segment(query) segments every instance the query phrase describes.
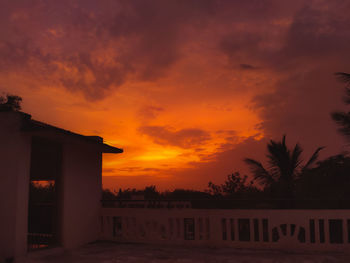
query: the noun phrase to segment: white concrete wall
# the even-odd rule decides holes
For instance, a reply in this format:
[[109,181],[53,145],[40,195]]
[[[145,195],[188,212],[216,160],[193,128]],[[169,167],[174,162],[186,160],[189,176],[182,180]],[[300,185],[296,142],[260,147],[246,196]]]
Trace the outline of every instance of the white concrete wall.
[[27,245],[27,236],[28,204],[29,179],[30,167],[30,158],[31,140],[29,136],[20,132],[20,121],[23,116],[19,113],[11,112],[0,112],[0,212],[0,262],[3,258],[10,257],[18,257],[26,255]]
[[63,189],[62,196],[63,206],[61,210],[62,220],[62,244],[64,248],[73,248],[97,240],[99,233],[99,221],[101,205],[102,185],[102,154],[96,150],[92,149],[83,144],[66,143],[63,145],[62,182]]
[[63,146],[63,153],[60,198],[59,203],[60,211],[59,215],[61,246],[65,248],[73,248],[97,240],[99,235],[99,221],[101,205],[102,177],[102,154],[98,149],[94,149],[91,145],[62,134],[56,134],[52,132],[20,132],[21,120],[25,115],[14,112],[0,112],[0,263],[6,258],[13,257],[19,259],[27,254],[28,208],[31,150],[31,139],[33,135],[45,137],[52,140],[58,140]]
[[[349,231],[347,222],[350,218],[350,210],[247,210],[193,209],[160,209],[114,208],[102,208],[102,214],[103,222],[100,222],[101,236],[101,240],[111,240],[123,242],[148,243],[182,245],[228,247],[243,248],[266,249],[279,249],[295,251],[348,251],[350,247],[350,241],[348,238]],[[330,243],[330,237],[328,223],[330,219],[341,219],[343,228],[343,244],[338,244]],[[238,219],[249,219],[250,225],[250,241],[240,241],[238,238]],[[194,218],[195,222],[195,240],[184,240],[184,218]],[[113,217],[121,217],[122,225],[122,230],[113,237]],[[268,219],[268,229],[269,241],[263,241],[262,223],[262,219]],[[314,220],[315,224],[315,242],[311,242],[310,237],[310,220]],[[324,242],[321,243],[319,229],[319,220],[324,220]],[[300,227],[305,228],[305,243],[301,243],[297,237]],[[254,228],[254,219],[258,219],[259,231],[258,235],[259,240],[254,240],[255,229]],[[275,227],[281,238],[276,242],[272,242],[272,231]],[[223,240],[223,218],[226,225],[227,239]],[[233,220],[234,234],[234,240],[231,240],[231,219]],[[284,235],[280,225],[287,224],[287,234]],[[291,226],[293,223],[296,227],[295,232],[291,236]],[[177,226],[177,220],[179,223],[179,227]],[[210,222],[208,227],[206,222]]]

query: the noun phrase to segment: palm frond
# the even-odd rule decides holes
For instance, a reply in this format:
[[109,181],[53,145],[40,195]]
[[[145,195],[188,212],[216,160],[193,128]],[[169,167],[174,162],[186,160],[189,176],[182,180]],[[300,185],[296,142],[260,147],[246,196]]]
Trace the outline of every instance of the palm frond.
[[282,138],[281,144],[285,146],[286,148],[286,135],[284,134]]
[[275,181],[273,177],[271,175],[264,167],[260,162],[253,159],[247,158],[243,160],[250,168],[250,169],[253,174],[255,179],[261,184],[270,184],[274,182]]
[[297,169],[300,165],[302,161],[301,156],[303,150],[299,144],[296,144],[292,152],[290,159],[291,160],[290,167],[292,174],[294,173],[295,169]]
[[268,152],[268,156],[267,154],[269,165],[270,165],[269,169],[272,171],[274,175],[286,176],[288,173],[290,165],[290,152],[286,145],[286,136],[284,135],[281,141],[282,142],[276,142],[272,140],[270,142],[267,146]]
[[304,171],[308,169],[309,169],[309,168],[317,159],[320,151],[326,147],[320,147],[318,148],[317,148],[315,152],[312,155],[308,161],[305,165],[302,170]]
[[349,139],[350,139],[350,113],[342,112],[334,112],[330,114],[332,118],[340,127],[338,130],[339,132]]

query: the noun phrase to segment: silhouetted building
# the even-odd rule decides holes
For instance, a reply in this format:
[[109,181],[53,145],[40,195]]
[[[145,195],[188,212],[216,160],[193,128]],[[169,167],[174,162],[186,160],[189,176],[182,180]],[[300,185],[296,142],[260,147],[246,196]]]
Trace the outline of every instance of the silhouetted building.
[[95,136],[84,136],[34,120],[28,114],[12,111],[1,111],[0,116],[0,216],[0,259],[24,256],[28,250],[45,247],[55,247],[72,248],[98,239],[99,233],[99,220],[101,207],[102,175],[102,153],[122,153],[122,150],[103,143],[103,138]]

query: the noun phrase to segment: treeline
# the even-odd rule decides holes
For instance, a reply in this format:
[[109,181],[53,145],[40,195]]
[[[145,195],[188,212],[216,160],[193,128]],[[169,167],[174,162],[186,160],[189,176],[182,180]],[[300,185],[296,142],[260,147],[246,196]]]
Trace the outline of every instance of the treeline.
[[199,200],[208,199],[212,197],[212,195],[205,191],[200,191],[184,189],[176,189],[172,191],[158,191],[154,185],[150,185],[152,186],[148,186],[141,190],[133,189],[127,188],[129,189],[119,189],[119,191],[113,191],[113,192],[108,189],[103,189],[103,200],[163,200]]
[[209,182],[207,189],[200,191],[181,189],[176,189],[172,191],[158,191],[155,186],[148,186],[141,190],[131,189],[126,189],[113,192],[107,189],[103,190],[103,204],[111,205],[111,201],[140,200],[186,200],[191,202],[193,208],[241,208],[245,209],[254,208],[298,208],[337,209],[350,208],[350,157],[343,154],[339,154],[317,162],[313,168],[308,168],[299,174],[295,173],[290,180],[283,179],[280,175],[267,183],[259,184],[256,179],[248,179],[248,176],[243,176],[238,172],[228,175],[226,180],[221,184],[216,184]]
[[172,191],[158,191],[156,186],[148,186],[141,190],[133,189],[119,189],[119,191],[111,191],[108,189],[103,189],[103,200],[124,200],[139,199],[152,200],[156,199],[165,200],[189,200],[212,199],[220,200],[225,199],[260,200],[286,200],[290,199],[303,200],[350,200],[350,157],[344,154],[340,154],[315,163],[315,167],[305,170],[297,176],[293,177],[290,181],[290,185],[286,185],[284,181],[278,177],[269,183],[259,184],[256,179],[248,179],[248,176],[243,176],[238,172],[228,175],[225,181],[221,184],[208,183],[208,188],[202,191],[182,189],[176,189]]

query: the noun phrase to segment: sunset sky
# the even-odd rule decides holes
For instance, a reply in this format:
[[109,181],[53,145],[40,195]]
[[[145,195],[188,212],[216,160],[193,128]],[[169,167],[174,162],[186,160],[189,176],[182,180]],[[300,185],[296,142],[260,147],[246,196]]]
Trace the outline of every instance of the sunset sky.
[[250,174],[242,160],[246,157],[264,160],[266,142],[271,139],[280,139],[284,133],[290,146],[298,142],[303,146],[305,160],[318,146],[326,146],[321,158],[346,150],[345,144],[330,117],[330,112],[344,109],[342,98],[344,85],[336,80],[333,73],[340,71],[350,72],[350,1],[296,0],[247,0],[243,1],[225,0],[70,0],[51,1],[37,0],[0,0],[0,91],[23,97],[23,111],[31,114],[35,119],[82,134],[102,136],[108,144],[124,149],[124,154],[104,155],[103,180],[104,187],[113,189],[126,188],[141,188],[147,185],[155,185],[161,190],[179,188],[206,189],[209,180],[220,184],[230,172],[240,171],[244,174]]

